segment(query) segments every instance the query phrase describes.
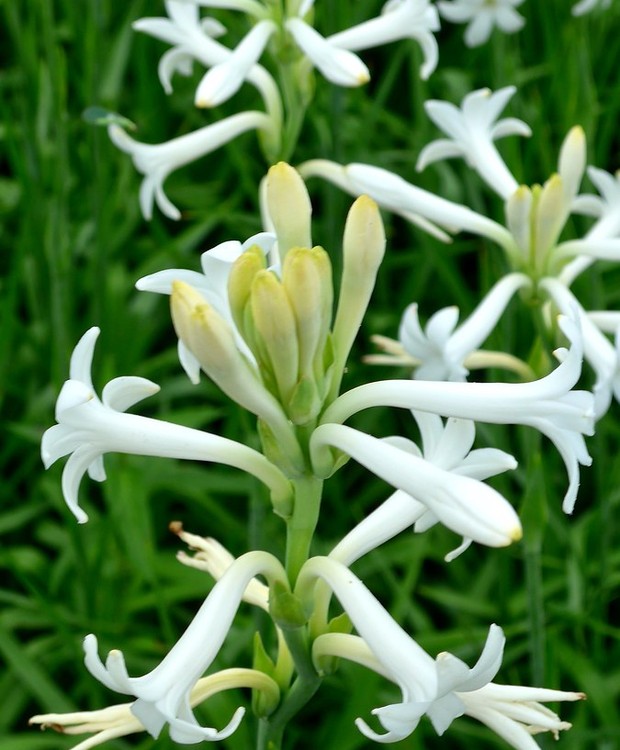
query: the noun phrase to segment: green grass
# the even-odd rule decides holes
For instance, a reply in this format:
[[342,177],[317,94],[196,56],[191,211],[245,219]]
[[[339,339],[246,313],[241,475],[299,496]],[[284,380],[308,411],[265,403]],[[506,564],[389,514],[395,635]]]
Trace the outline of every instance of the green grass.
[[[255,187],[266,170],[252,133],[169,178],[166,190],[184,212],[183,222],[170,222],[157,213],[149,225],[138,214],[139,179],[128,159],[108,142],[105,132],[85,124],[81,113],[94,103],[122,113],[138,124],[138,139],[155,143],[258,103],[249,88],[210,115],[192,109],[195,80],[180,80],[172,98],[162,92],[154,72],[164,45],[130,31],[131,20],[161,11],[160,3],[58,0],[0,3],[4,40],[0,73],[0,403],[2,420],[0,506],[0,660],[0,750],[53,750],[72,747],[72,740],[26,727],[32,713],[101,707],[117,700],[82,668],[81,640],[87,632],[98,633],[102,652],[118,646],[127,654],[130,673],[145,673],[166,653],[210,588],[206,577],[175,562],[179,541],[166,530],[169,520],[182,519],[187,529],[218,538],[237,555],[255,546],[281,552],[279,521],[270,513],[266,496],[236,470],[154,459],[108,455],[106,484],[83,480],[80,496],[92,519],[85,527],[76,525],[60,495],[61,465],[44,472],[39,455],[40,434],[53,423],[53,407],[77,339],[92,324],[103,328],[93,369],[98,387],[121,373],[149,377],[162,385],[162,393],[145,403],[141,412],[253,441],[253,423],[205,380],[193,388],[179,369],[166,300],[134,291],[137,277],[167,267],[198,267],[199,252],[229,238],[243,239],[259,229]],[[528,684],[540,674],[547,686],[587,691],[587,703],[561,707],[575,727],[560,738],[563,750],[612,750],[620,746],[620,531],[619,410],[615,403],[589,442],[595,465],[584,472],[575,516],[566,518],[559,508],[567,479],[553,445],[542,439],[542,476],[549,514],[540,552],[526,542],[505,550],[474,548],[449,566],[441,561],[455,537],[439,528],[417,537],[407,533],[362,559],[354,568],[412,635],[432,653],[450,649],[473,664],[491,621],[505,626],[508,644],[501,681]],[[519,180],[542,183],[555,168],[561,141],[572,124],[582,123],[588,136],[588,162],[612,171],[620,167],[619,9],[572,20],[566,0],[529,1],[522,6],[528,25],[516,36],[495,35],[482,49],[464,50],[461,27],[446,25],[440,36],[440,67],[426,84],[418,79],[420,53],[414,43],[401,42],[364,54],[374,78],[363,90],[339,90],[320,79],[294,161],[321,156],[342,162],[365,161],[392,169],[409,180],[502,220],[502,207],[462,162],[446,162],[417,175],[414,164],[422,146],[438,135],[421,107],[427,97],[458,101],[473,87],[518,85],[508,114],[524,118],[535,132],[531,140],[509,139],[499,146]],[[458,304],[464,316],[506,267],[497,249],[465,236],[447,247],[386,214],[389,251],[344,385],[392,375],[360,364],[371,333],[395,334],[403,308],[415,299],[425,317],[447,304]],[[397,695],[384,681],[357,667],[345,666],[321,691],[291,729],[288,747],[350,750],[371,746],[353,726],[353,719]],[[388,493],[388,487],[351,462],[330,481],[315,551],[324,552]],[[427,722],[397,747],[424,750],[441,747],[491,749],[505,746],[473,721],[461,719],[439,740]],[[520,508],[527,491],[528,430],[479,428],[478,444],[514,450],[521,468],[495,484]],[[336,256],[349,198],[314,180],[315,238]],[[590,308],[618,307],[619,267],[599,263],[577,287]],[[380,2],[317,1],[318,22],[331,32],[379,11]],[[220,667],[248,664],[255,614],[244,608],[217,662]],[[527,355],[532,332],[517,304],[490,343]],[[374,410],[359,416],[355,425],[380,436],[411,430],[404,413]],[[224,694],[207,705],[205,719],[220,727],[243,698]],[[109,748],[172,748],[170,740],[139,737],[109,743]],[[532,632],[532,580],[539,580],[545,638]],[[252,747],[252,718],[222,746],[234,750]]]

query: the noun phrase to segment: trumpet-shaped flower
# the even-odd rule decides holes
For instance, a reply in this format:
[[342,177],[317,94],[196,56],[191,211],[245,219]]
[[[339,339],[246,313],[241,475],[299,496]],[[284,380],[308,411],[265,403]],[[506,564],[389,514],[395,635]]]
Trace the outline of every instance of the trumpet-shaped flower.
[[222,645],[249,582],[258,574],[264,574],[272,584],[276,582],[286,589],[288,585],[285,571],[276,558],[266,552],[250,552],[237,559],[215,585],[189,626],[161,663],[149,673],[140,677],[130,677],[127,672],[123,655],[120,651],[110,651],[104,666],[97,652],[97,638],[91,634],[84,640],[85,664],[92,675],[109,688],[121,693],[135,696],[136,700],[131,706],[131,712],[153,737],[157,737],[165,724],[169,723],[171,739],[180,744],[192,744],[223,739],[235,731],[245,711],[241,706],[222,730],[199,726],[191,708],[191,693],[199,678],[209,667]]
[[[171,295],[173,282],[178,281],[185,282],[199,292],[218,314],[228,322],[232,329],[238,346],[245,356],[253,361],[253,355],[235,327],[228,297],[227,287],[233,263],[249,248],[257,244],[266,257],[272,257],[274,252],[275,235],[268,233],[258,233],[242,243],[236,240],[226,241],[204,252],[201,256],[202,273],[184,269],[171,269],[162,271],[143,277],[135,283],[138,290]],[[200,365],[197,359],[179,339],[179,359],[190,380],[195,384],[199,382]]]
[[[74,746],[71,750],[87,750],[111,740],[145,731],[145,726],[131,711],[132,703],[124,703],[110,706],[101,710],[73,712],[63,714],[53,713],[33,716],[29,721],[30,724],[38,725],[43,729],[52,728],[66,735],[91,734],[92,736]],[[189,703],[192,708],[201,704],[217,693],[230,689],[249,688],[262,691],[272,703],[278,701],[279,689],[276,683],[266,674],[257,670],[240,668],[224,670],[204,678],[200,678],[190,692]]]
[[356,163],[343,166],[329,160],[318,159],[305,162],[298,167],[298,171],[306,179],[310,177],[323,177],[353,196],[368,195],[380,206],[396,213],[442,240],[449,241],[449,236],[435,225],[440,226],[451,232],[467,231],[490,238],[503,246],[510,241],[510,235],[504,227],[464,206],[442,198],[409,183],[399,176],[385,169],[366,164]]
[[[444,308],[431,316],[424,331],[419,323],[417,305],[413,304],[406,309],[400,325],[399,338],[405,351],[420,363],[414,374],[415,379],[424,380],[440,380],[463,381],[469,375],[464,361],[476,351],[492,331],[513,296],[518,290],[531,285],[530,279],[523,274],[514,273],[506,276],[493,287],[468,318],[457,328],[458,308],[453,306]],[[500,363],[505,359],[499,353],[496,360]]]
[[438,11],[428,0],[389,0],[383,7],[381,15],[328,37],[330,43],[353,51],[362,50],[405,38],[412,38],[420,44],[425,59],[420,72],[421,79],[426,80],[436,68],[438,60],[438,46],[432,32],[438,31],[440,27]]
[[513,86],[508,86],[493,93],[487,88],[468,93],[459,108],[449,102],[434,100],[425,101],[425,109],[428,116],[450,138],[436,140],[426,146],[420,153],[417,164],[418,171],[423,170],[428,164],[441,159],[461,157],[473,168],[477,170],[481,176],[501,197],[506,198],[517,189],[518,184],[495,147],[494,141],[510,135],[531,136],[531,130],[523,121],[513,118],[498,120],[500,114],[517,89]]
[[[429,527],[438,521],[466,539],[496,547],[506,546],[522,537],[521,525],[513,508],[497,491],[461,472],[453,472],[436,463],[421,458],[419,448],[405,438],[390,438],[381,440],[343,425],[335,424],[323,424],[314,431],[311,441],[311,450],[315,463],[315,471],[321,475],[327,445],[335,447],[361,463],[378,476],[414,499],[404,516],[402,529],[414,522],[420,522],[420,529]],[[463,458],[458,448],[449,444],[450,439],[461,439],[474,430],[471,423],[455,424],[448,437],[444,448],[449,466],[457,456]],[[489,466],[484,467],[482,473],[488,476],[496,472],[497,456],[493,455]],[[506,468],[516,466],[513,458],[503,454],[502,459],[508,459]],[[425,509],[420,513],[420,502]],[[451,448],[454,455],[449,455]]]
[[178,220],[181,216],[180,212],[167,197],[163,189],[163,184],[170,173],[183,166],[215,150],[244,132],[269,127],[271,122],[265,113],[249,111],[234,115],[190,133],[160,144],[147,144],[136,141],[117,125],[113,124],[108,127],[109,137],[119,149],[131,155],[136,169],[145,176],[140,189],[140,204],[143,215],[147,220],[151,218],[154,200],[162,212],[171,219]]
[[[402,451],[424,459],[429,463],[445,471],[481,482],[490,477],[516,467],[516,461],[511,455],[496,449],[472,449],[475,433],[475,426],[473,421],[450,418],[444,424],[440,417],[432,413],[414,412],[413,415],[419,427],[422,441],[422,451],[417,445],[401,440],[398,445]],[[422,532],[440,520],[431,503],[426,503],[422,494],[413,496],[402,490],[398,490],[349,532],[330,553],[330,557],[348,565],[410,526],[417,532]],[[446,559],[450,561],[467,548],[472,541],[468,536],[461,546],[449,554]],[[464,510],[467,505],[467,499],[461,496]],[[491,503],[489,511],[496,507],[496,503]],[[503,503],[499,501],[499,509],[504,509]],[[409,456],[404,455],[403,465]],[[492,500],[497,501],[496,495],[492,495]],[[518,522],[513,526],[518,529]]]
[[592,462],[582,436],[594,434],[594,401],[591,393],[571,390],[580,376],[583,351],[581,336],[574,323],[561,315],[558,323],[572,344],[568,352],[559,351],[563,361],[554,371],[539,380],[521,384],[493,383],[451,383],[390,380],[362,385],[342,395],[327,408],[322,417],[322,423],[341,423],[354,413],[373,406],[391,406],[418,410],[490,423],[527,425],[539,430],[552,441],[562,456],[568,472],[569,485],[563,504],[564,512],[572,513],[579,484],[579,464],[588,465]]
[[[618,237],[620,233],[620,170],[613,175],[604,170],[588,166],[587,173],[591,181],[598,191],[600,195],[586,194],[579,195],[573,200],[572,207],[573,212],[595,217],[597,220],[584,237],[586,250],[592,244]],[[590,255],[579,255],[564,267],[560,275],[561,280],[568,285],[594,261],[596,257]]]
[[137,455],[213,461],[240,468],[253,474],[267,484],[279,500],[290,496],[290,487],[284,475],[260,453],[235,441],[198,430],[150,418],[124,413],[126,409],[159,390],[157,385],[143,378],[133,377],[115,378],[104,387],[101,401],[94,391],[90,372],[95,343],[99,333],[99,328],[91,328],[80,340],[73,353],[70,366],[70,377],[63,386],[56,404],[56,424],[44,432],[41,447],[42,458],[46,469],[62,456],[71,454],[63,471],[62,482],[63,495],[68,506],[81,524],[89,519],[78,503],[78,490],[83,475],[87,472],[92,479],[102,482],[105,478],[102,456],[109,452],[120,452]]
[[484,44],[490,36],[495,25],[505,33],[513,33],[519,31],[523,26],[526,20],[514,9],[522,4],[525,0],[443,0],[438,3],[440,14],[450,22],[468,24],[465,33],[465,42],[468,47],[475,47]]
[[581,0],[572,7],[571,11],[574,16],[578,16],[586,14],[597,8],[604,9],[610,8],[611,0]]
[[[207,67],[221,65],[230,59],[235,53],[215,40],[226,32],[225,28],[216,19],[200,17],[198,3],[166,0],[165,5],[168,17],[149,17],[140,19],[133,24],[134,29],[173,45],[161,58],[157,71],[161,82],[167,94],[172,91],[171,77],[175,73],[190,75],[192,71],[192,64],[194,59]],[[245,71],[246,79],[258,89],[262,96],[267,111],[276,123],[281,117],[281,103],[277,87],[271,75],[259,65],[255,64]],[[249,12],[254,10],[259,21],[264,15],[264,9],[257,2],[244,9]]]
[[571,727],[537,701],[576,701],[585,697],[582,693],[499,685],[492,682],[501,665],[505,640],[502,629],[492,624],[480,658],[473,669],[452,654],[440,653],[435,660],[403,631],[362,583],[345,567],[331,558],[313,558],[304,565],[295,591],[302,600],[310,595],[317,578],[325,581],[336,595],[361,637],[331,632],[320,636],[313,643],[313,658],[320,671],[323,657],[332,656],[352,660],[379,673],[397,684],[402,694],[402,702],[374,709],[373,713],[386,731],[383,735],[375,731],[361,718],[356,720],[357,727],[368,738],[381,743],[389,743],[404,739],[413,732],[424,714],[428,716],[438,734],[443,734],[455,718],[467,714],[485,723],[518,750],[533,750],[537,747],[530,734],[549,730],[554,734]]
[[551,278],[545,278],[540,282],[539,287],[542,291],[546,292],[561,313],[578,317],[580,327],[582,331],[584,350],[584,357],[596,373],[596,380],[593,390],[595,415],[597,419],[604,415],[608,409],[613,395],[618,400],[620,396],[620,365],[617,330],[615,346],[608,340],[586,312],[572,292],[559,280]]

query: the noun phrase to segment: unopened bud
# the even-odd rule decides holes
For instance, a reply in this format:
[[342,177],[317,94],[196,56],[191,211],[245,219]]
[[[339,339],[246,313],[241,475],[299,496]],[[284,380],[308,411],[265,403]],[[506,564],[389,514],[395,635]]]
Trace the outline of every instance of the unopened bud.
[[286,404],[290,398],[298,378],[299,353],[295,319],[289,300],[279,279],[271,271],[263,270],[256,274],[252,283],[251,294],[251,309],[253,322],[267,361],[263,362],[264,367],[268,370],[277,388],[280,402]]
[[228,281],[228,296],[233,319],[239,331],[247,341],[248,337],[245,328],[245,313],[250,296],[252,283],[257,273],[266,268],[265,256],[261,248],[257,245],[253,245],[240,255],[234,263],[231,270]]
[[266,180],[266,194],[267,208],[270,219],[273,224],[277,238],[280,257],[282,261],[291,247],[308,247],[312,246],[311,235],[311,217],[312,209],[305,183],[297,171],[283,161],[270,168]]
[[233,331],[227,322],[194,288],[182,281],[176,281],[172,283],[171,304],[172,319],[178,337],[199,361],[202,369],[228,396],[247,409],[274,426],[283,423],[284,414],[272,395],[266,390],[258,378],[256,371],[237,347]]
[[[343,237],[343,271],[337,310],[333,331],[333,339],[335,354],[335,373],[342,372],[351,347],[365,313],[375,284],[377,273],[385,252],[385,235],[382,221],[377,204],[370,198],[363,195],[354,202],[348,214]],[[338,380],[334,385],[340,385]]]
[[[297,327],[299,346],[299,368],[302,375],[312,377],[315,361],[322,358],[322,352],[330,329],[332,313],[333,299],[332,268],[328,254],[320,247],[312,248],[293,248],[286,256],[283,267],[282,282],[294,313]],[[318,377],[323,373],[315,373]]]

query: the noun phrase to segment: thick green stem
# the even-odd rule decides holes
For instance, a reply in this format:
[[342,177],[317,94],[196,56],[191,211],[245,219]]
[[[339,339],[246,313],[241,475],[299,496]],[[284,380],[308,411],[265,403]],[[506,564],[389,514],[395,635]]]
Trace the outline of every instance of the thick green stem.
[[294,504],[293,513],[287,524],[286,570],[292,586],[295,582],[299,571],[308,558],[311,544],[318,519],[320,507],[323,481],[313,476],[308,474],[293,480],[294,498]]
[[285,727],[288,723],[310,700],[320,686],[321,680],[312,663],[305,627],[284,632],[285,639],[296,666],[298,676],[276,712],[268,719],[261,720],[259,731],[257,750],[280,750]]

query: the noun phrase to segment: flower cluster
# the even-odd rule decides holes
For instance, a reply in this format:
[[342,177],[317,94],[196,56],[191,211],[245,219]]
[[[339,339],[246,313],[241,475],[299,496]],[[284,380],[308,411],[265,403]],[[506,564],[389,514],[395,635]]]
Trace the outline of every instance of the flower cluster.
[[[255,691],[254,709],[276,732],[298,690],[312,691],[337,658],[358,662],[398,685],[403,701],[373,711],[385,731],[380,734],[361,718],[356,723],[362,734],[381,743],[406,738],[426,714],[440,735],[464,713],[489,725],[518,750],[529,750],[528,734],[538,730],[556,732],[570,727],[540,702],[581,699],[580,693],[496,685],[493,681],[501,665],[504,639],[501,629],[493,624],[478,664],[471,669],[455,656],[443,652],[435,660],[402,630],[348,566],[410,526],[419,534],[439,522],[463,539],[445,559],[453,560],[474,542],[492,547],[508,546],[522,537],[521,523],[509,501],[484,481],[517,465],[513,456],[493,448],[473,449],[476,421],[531,425],[553,440],[568,465],[570,484],[565,503],[573,504],[578,482],[578,463],[588,460],[582,436],[592,431],[592,394],[572,390],[580,374],[582,347],[579,332],[567,317],[561,324],[572,344],[555,370],[539,380],[516,385],[402,380],[370,383],[339,394],[346,359],[367,306],[384,252],[385,238],[376,203],[364,196],[355,200],[344,229],[342,279],[335,295],[329,254],[312,244],[309,197],[299,173],[282,163],[270,169],[264,192],[268,232],[217,246],[202,255],[202,273],[180,269],[158,272],[137,282],[140,290],[170,295],[181,363],[194,383],[202,369],[231,399],[257,416],[262,453],[226,438],[124,412],[158,387],[139,378],[116,378],[104,388],[101,401],[94,393],[90,372],[97,329],[90,329],[75,348],[68,379],[57,401],[57,424],[44,434],[42,450],[46,466],[70,452],[62,480],[66,501],[80,522],[88,519],[76,501],[79,482],[86,469],[94,479],[104,479],[101,455],[110,451],[221,462],[248,471],[269,486],[274,511],[286,521],[288,542],[285,566],[271,553],[253,551],[235,559],[219,544],[172,527],[197,553],[178,559],[210,574],[217,582],[187,629],[158,666],[141,677],[129,677],[121,651],[111,651],[103,663],[93,634],[84,639],[85,666],[104,686],[133,698],[132,702],[91,713],[37,715],[31,721],[72,733],[93,732],[93,738],[76,746],[84,750],[107,739],[145,730],[156,738],[167,724],[172,739],[181,745],[224,739],[237,729],[245,710],[240,707],[222,728],[200,726],[192,708],[218,691],[243,686]],[[323,481],[352,457],[396,490],[336,545],[328,557],[308,557],[309,546],[317,520]],[[205,676],[222,645],[242,600],[269,612],[274,622],[278,658],[263,660],[262,667],[229,669]],[[342,423],[357,412],[376,405],[411,409],[421,436],[421,446],[403,436],[378,438]],[[334,594],[358,635],[332,629],[327,612]],[[494,295],[510,294],[531,283],[527,275],[514,273]],[[311,653],[300,647],[311,639]]]

